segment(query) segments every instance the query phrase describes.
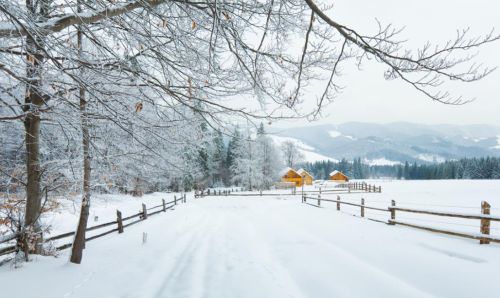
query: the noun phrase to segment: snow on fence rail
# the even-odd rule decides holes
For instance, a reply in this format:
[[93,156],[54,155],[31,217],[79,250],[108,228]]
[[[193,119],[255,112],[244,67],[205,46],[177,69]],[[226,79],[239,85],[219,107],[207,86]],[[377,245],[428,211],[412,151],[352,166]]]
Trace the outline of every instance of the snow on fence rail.
[[[162,204],[154,206],[148,208],[143,202],[142,206],[142,210],[138,213],[123,217],[121,211],[117,210],[117,218],[116,220],[89,227],[86,230],[87,232],[100,229],[111,226],[116,225],[116,228],[91,236],[85,239],[87,242],[115,232],[122,233],[124,232],[124,228],[136,224],[145,220],[150,216],[161,213],[173,208],[177,205],[178,202],[186,203],[186,196],[185,194],[178,199],[175,195],[173,200],[168,202],[162,199]],[[46,242],[58,240],[73,236],[76,233],[73,231],[49,237],[43,241]],[[18,251],[18,247],[15,245],[0,248],[0,256],[10,254]],[[0,237],[0,244],[8,242],[17,238],[18,233]],[[71,247],[72,243],[70,242],[56,247],[56,250],[62,250]],[[148,211],[160,208],[162,209],[149,213]],[[123,223],[136,218],[139,218],[125,224]]]
[[368,184],[365,182],[348,182],[350,183],[345,183],[339,184],[335,187],[340,188],[346,188],[350,190],[359,190],[367,192],[372,192],[379,193],[383,192],[381,186],[378,186],[378,187],[374,185]]
[[[345,192],[350,193],[355,191],[364,192],[369,192],[382,193],[382,187],[369,184],[365,182],[355,182],[353,183],[345,183],[336,185],[334,188],[330,189],[308,190],[301,189],[299,192],[296,187],[291,188],[291,194],[279,193],[266,193],[261,190],[257,191],[259,196],[279,196],[300,195],[316,193],[341,193]],[[215,189],[208,189],[199,191],[195,191],[195,198],[207,196],[256,196],[256,193],[241,193],[244,191],[243,188],[232,188],[230,189],[219,190]],[[234,193],[239,191],[240,193]]]
[[[359,204],[350,202],[342,201],[340,196],[337,195],[336,200],[324,198],[321,197],[322,193],[320,192],[317,197],[313,197],[303,194],[302,199],[302,203],[307,203],[307,199],[309,199],[317,201],[317,207],[321,207],[321,201],[336,203],[336,208],[339,212],[341,209],[341,205],[346,205],[358,207],[360,208],[360,216],[365,218],[365,209],[380,211],[390,213],[390,218],[387,222],[370,218],[366,218],[375,221],[385,223],[391,225],[400,225],[433,232],[456,236],[472,239],[479,240],[481,244],[488,244],[491,242],[500,243],[500,238],[490,236],[490,227],[491,221],[500,222],[500,216],[496,216],[490,215],[491,205],[487,202],[483,201],[481,205],[481,214],[471,213],[446,212],[421,209],[417,209],[396,207],[395,199],[391,201],[391,206],[387,207],[387,209],[365,205],[365,201],[362,197]],[[425,225],[419,225],[396,220],[396,211],[411,213],[455,218],[480,220],[480,233],[467,233],[459,231],[438,228]]]

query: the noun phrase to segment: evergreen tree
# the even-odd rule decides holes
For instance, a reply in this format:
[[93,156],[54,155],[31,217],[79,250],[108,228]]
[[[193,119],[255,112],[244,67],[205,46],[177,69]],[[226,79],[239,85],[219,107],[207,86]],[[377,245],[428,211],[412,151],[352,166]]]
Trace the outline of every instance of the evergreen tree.
[[235,158],[236,153],[236,149],[240,146],[240,142],[242,142],[242,138],[241,133],[238,126],[237,125],[230,140],[228,144],[227,154],[226,161],[226,167],[230,169],[233,165]]
[[212,140],[210,147],[209,172],[213,186],[220,186],[224,185],[225,176],[226,159],[226,155],[223,137],[221,131],[216,131],[211,135],[213,135]]
[[256,147],[256,157],[260,173],[258,181],[256,181],[256,186],[262,189],[269,189],[276,180],[278,175],[279,168],[281,168],[280,159],[278,152],[274,144],[273,140],[266,135],[263,124],[261,123],[257,132]]
[[405,161],[403,172],[403,176],[405,180],[411,179],[410,178],[410,174],[409,165],[408,161]]
[[403,169],[401,165],[397,165],[397,179],[400,180],[402,179],[403,175]]

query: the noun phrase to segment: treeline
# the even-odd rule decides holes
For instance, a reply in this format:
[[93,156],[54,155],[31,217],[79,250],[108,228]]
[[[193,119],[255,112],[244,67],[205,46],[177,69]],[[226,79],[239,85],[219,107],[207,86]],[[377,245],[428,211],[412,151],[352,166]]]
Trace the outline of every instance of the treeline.
[[458,160],[452,160],[434,164],[418,164],[417,162],[394,165],[370,165],[363,162],[360,158],[350,161],[343,159],[338,162],[326,161],[321,161],[313,163],[307,163],[303,166],[314,175],[315,179],[328,179],[329,173],[335,170],[341,171],[350,177],[354,179],[381,178],[386,177],[398,179],[417,180],[444,179],[500,179],[500,158],[494,157],[485,157],[481,158],[465,158]]
[[[189,120],[179,121],[180,125],[168,129],[162,128],[154,132],[164,138],[169,137],[170,143],[165,143],[144,134],[139,143],[127,132],[111,126],[94,121],[92,145],[90,149],[92,159],[91,188],[93,193],[125,193],[139,196],[144,193],[167,190],[180,191],[187,191],[209,187],[230,186],[242,186],[248,189],[268,189],[278,178],[278,173],[283,166],[282,157],[274,142],[266,133],[263,124],[256,129],[236,127],[227,133],[213,128],[193,114],[186,111],[182,116]],[[80,146],[70,129],[61,130],[59,126],[46,126],[43,132],[48,141],[41,144],[42,153],[40,159],[44,182],[43,187],[48,189],[50,195],[63,195],[77,190],[82,179],[82,173],[78,170],[82,160]],[[0,123],[0,140],[4,146],[0,147],[0,193],[23,194],[25,174],[25,153],[21,126],[17,123]],[[64,133],[70,136],[66,138],[55,137]],[[97,129],[97,125],[103,125],[103,131]]]
[[200,146],[186,154],[184,160],[191,170],[186,172],[181,177],[171,178],[170,188],[175,191],[181,190],[202,189],[208,187],[233,186],[242,186],[248,189],[269,189],[276,180],[278,172],[282,166],[281,157],[272,139],[266,133],[262,122],[254,135],[248,128],[245,133],[237,126],[227,142],[220,131],[209,130],[205,124],[200,127],[203,135]]

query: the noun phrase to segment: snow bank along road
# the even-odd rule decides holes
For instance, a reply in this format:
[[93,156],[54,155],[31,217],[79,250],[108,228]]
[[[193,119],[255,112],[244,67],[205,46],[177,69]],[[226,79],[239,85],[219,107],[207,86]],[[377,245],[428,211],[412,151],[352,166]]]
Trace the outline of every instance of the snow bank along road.
[[[475,241],[444,236],[397,226],[390,226],[354,217],[334,210],[334,203],[319,209],[299,202],[301,198],[212,197],[189,201],[164,215],[152,217],[141,224],[130,227],[124,234],[117,234],[88,243],[82,266],[67,263],[67,252],[58,258],[40,257],[19,269],[3,266],[0,270],[0,297],[107,297],[286,297],[468,297],[495,296],[500,289],[497,279],[500,272],[500,245],[479,246]],[[148,241],[144,246],[141,241],[143,232],[148,232]]]

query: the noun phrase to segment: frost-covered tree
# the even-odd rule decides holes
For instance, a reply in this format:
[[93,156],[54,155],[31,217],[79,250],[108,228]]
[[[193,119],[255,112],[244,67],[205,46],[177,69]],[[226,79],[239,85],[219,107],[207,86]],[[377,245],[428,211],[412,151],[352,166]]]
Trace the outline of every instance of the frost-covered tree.
[[209,147],[210,149],[209,154],[210,156],[209,173],[212,182],[212,186],[220,186],[224,185],[225,175],[227,175],[226,168],[226,151],[223,136],[221,130],[216,131],[212,132],[212,140]]
[[261,189],[269,189],[273,183],[277,181],[279,171],[282,167],[281,158],[273,140],[265,133],[264,125],[261,122],[259,128],[257,132],[256,145],[256,152],[257,158],[258,168],[261,174],[260,179],[256,182],[258,187]]
[[294,142],[290,140],[285,140],[281,145],[281,152],[284,159],[284,164],[288,167],[294,168],[297,164],[302,163],[304,160],[304,155],[299,149],[295,142]]
[[252,137],[250,132],[247,132],[247,137],[244,139],[232,139],[230,145],[232,147],[231,164],[232,182],[238,185],[242,185],[249,189],[269,189],[272,184],[276,181],[278,172],[281,168],[280,157],[273,141],[270,137],[265,134],[263,123],[258,128],[256,136]]
[[231,163],[232,182],[236,185],[240,185],[250,190],[254,189],[256,186],[256,182],[261,179],[261,174],[258,166],[255,141],[253,141],[248,133],[247,137],[243,139],[235,140],[234,149],[232,152],[232,165]]

